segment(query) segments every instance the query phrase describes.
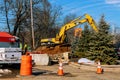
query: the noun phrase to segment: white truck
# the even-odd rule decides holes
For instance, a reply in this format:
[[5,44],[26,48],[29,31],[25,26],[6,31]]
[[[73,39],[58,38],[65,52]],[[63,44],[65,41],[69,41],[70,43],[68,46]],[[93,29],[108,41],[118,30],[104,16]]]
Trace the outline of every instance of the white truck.
[[13,36],[6,32],[0,32],[0,64],[19,64],[21,61],[22,50],[21,49],[19,46],[20,46],[19,43],[19,39],[17,37]]

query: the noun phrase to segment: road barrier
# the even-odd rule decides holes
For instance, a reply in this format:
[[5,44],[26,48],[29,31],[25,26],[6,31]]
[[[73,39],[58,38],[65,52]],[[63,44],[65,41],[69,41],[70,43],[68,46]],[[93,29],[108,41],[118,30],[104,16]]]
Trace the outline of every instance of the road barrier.
[[32,56],[28,55],[23,55],[21,59],[20,74],[21,76],[25,76],[33,74],[32,73]]

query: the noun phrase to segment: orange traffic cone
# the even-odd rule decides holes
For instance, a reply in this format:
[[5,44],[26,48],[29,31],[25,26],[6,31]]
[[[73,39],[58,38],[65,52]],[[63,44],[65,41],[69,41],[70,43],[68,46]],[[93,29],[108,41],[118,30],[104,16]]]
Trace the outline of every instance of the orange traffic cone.
[[101,67],[100,61],[98,61],[97,70],[97,74],[101,74],[103,71]]
[[63,66],[61,62],[60,61],[59,66],[58,75],[61,76],[63,76],[64,75]]

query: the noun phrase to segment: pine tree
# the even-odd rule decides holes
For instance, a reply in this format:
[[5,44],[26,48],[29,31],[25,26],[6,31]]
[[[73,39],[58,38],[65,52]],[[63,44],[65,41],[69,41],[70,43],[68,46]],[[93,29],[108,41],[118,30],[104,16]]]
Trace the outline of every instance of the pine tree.
[[90,40],[90,31],[87,24],[84,26],[84,30],[82,31],[82,35],[77,41],[75,45],[77,47],[73,47],[75,48],[75,54],[73,55],[77,55],[79,57],[86,57],[87,52],[89,48],[89,44],[88,44]]
[[98,34],[94,34],[91,38],[91,40],[89,44],[90,46],[90,48],[88,52],[89,52],[87,56],[86,57],[93,60],[99,60],[104,64],[116,64],[116,60],[117,58],[114,51],[113,40],[112,41],[113,37],[110,35],[109,30],[110,26],[107,24],[104,18],[104,16],[102,16],[100,20],[99,24],[98,28],[99,26],[99,33]]
[[76,49],[76,53],[73,55],[76,55],[80,57],[85,57],[92,60],[99,60],[103,63],[101,64],[116,64],[116,61],[117,57],[114,50],[113,40],[113,36],[109,33],[110,26],[107,23],[104,18],[104,16],[101,16],[101,18],[98,25],[99,31],[98,33],[94,32],[94,31],[89,29],[87,25],[85,25],[85,27],[82,33],[82,37],[79,39],[79,43],[77,44],[78,48],[74,48]]

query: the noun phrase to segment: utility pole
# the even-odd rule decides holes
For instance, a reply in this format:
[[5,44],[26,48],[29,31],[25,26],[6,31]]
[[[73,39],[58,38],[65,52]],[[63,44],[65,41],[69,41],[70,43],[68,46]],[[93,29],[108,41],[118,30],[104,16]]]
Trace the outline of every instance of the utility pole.
[[30,4],[31,14],[31,24],[32,36],[32,46],[34,50],[35,48],[34,38],[34,34],[33,23],[33,17],[32,4],[32,0],[30,0]]

